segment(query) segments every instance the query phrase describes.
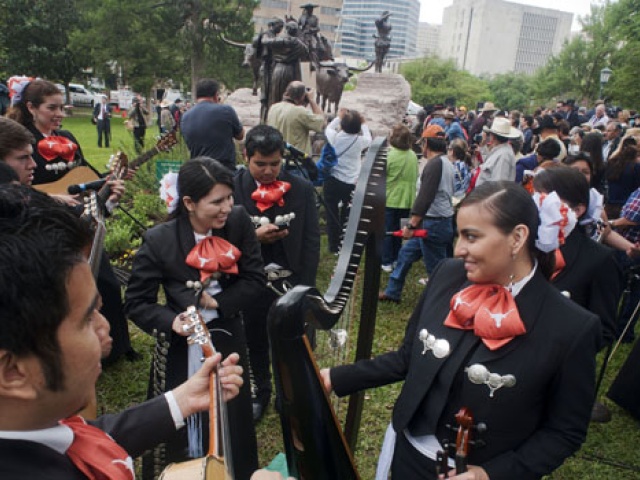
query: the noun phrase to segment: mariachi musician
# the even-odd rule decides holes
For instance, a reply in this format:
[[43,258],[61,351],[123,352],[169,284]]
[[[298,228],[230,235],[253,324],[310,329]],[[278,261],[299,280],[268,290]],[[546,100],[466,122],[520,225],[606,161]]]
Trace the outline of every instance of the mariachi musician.
[[[454,436],[447,424],[453,424],[456,413],[464,407],[473,413],[475,421],[487,426],[481,436],[484,446],[470,449],[467,456],[468,471],[450,477],[460,480],[538,479],[552,472],[585,441],[594,394],[595,359],[601,335],[598,318],[566,298],[547,281],[553,270],[554,249],[558,244],[560,222],[556,223],[555,242],[536,242],[541,218],[553,218],[552,224],[541,225],[548,232],[559,213],[557,209],[539,216],[536,204],[522,187],[511,182],[488,182],[474,189],[462,202],[457,219],[459,238],[455,250],[456,259],[443,261],[436,269],[409,322],[403,343],[398,350],[367,360],[321,372],[325,387],[341,396],[360,390],[405,380],[395,407],[379,466],[379,478],[386,478],[385,467],[390,469],[394,479],[437,479],[436,461],[439,452],[449,453],[443,445]],[[471,425],[474,435],[480,433]]]
[[292,286],[300,284],[314,287],[319,262],[320,236],[314,189],[310,183],[299,176],[291,174],[282,168],[282,159],[285,144],[281,133],[275,128],[265,125],[259,125],[250,130],[245,140],[245,152],[248,166],[234,177],[235,188],[234,197],[238,204],[243,205],[254,221],[269,284],[243,309],[252,371],[257,389],[253,405],[254,420],[258,420],[269,403],[271,392],[271,379],[266,319],[269,308],[276,298]]
[[[53,83],[40,79],[31,81],[25,79],[21,81],[12,83],[12,107],[7,116],[26,127],[33,134],[32,157],[36,164],[31,178],[27,179],[28,183],[34,185],[46,184],[60,180],[73,169],[79,166],[90,167],[96,179],[99,175],[84,158],[79,143],[70,132],[60,129],[63,116],[63,97],[60,91]],[[139,355],[131,348],[127,322],[123,314],[120,285],[112,270],[106,255],[103,255],[97,280],[104,304],[100,311],[109,321],[114,342],[112,351],[106,362],[113,362],[125,353],[129,359],[136,359]],[[107,203],[107,209],[114,209],[124,192],[124,182],[112,180],[109,184],[111,189],[111,195]],[[74,207],[79,206],[81,202],[73,195],[55,195],[56,198]]]

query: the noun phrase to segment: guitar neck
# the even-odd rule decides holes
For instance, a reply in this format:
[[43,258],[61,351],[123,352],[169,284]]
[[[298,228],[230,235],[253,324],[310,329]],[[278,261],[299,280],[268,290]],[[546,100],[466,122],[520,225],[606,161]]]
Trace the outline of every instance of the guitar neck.
[[130,163],[129,167],[135,169],[139,167],[148,161],[156,155],[161,151],[161,150],[156,146],[151,149],[145,152],[131,162]]

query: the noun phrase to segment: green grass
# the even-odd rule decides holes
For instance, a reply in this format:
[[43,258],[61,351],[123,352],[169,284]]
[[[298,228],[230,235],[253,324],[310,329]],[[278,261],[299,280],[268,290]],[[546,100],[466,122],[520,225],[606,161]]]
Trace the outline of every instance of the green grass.
[[[613,420],[606,424],[591,424],[586,444],[579,452],[548,478],[556,480],[605,480],[617,478],[640,479],[640,473],[618,468],[601,461],[588,461],[587,456],[596,455],[613,462],[619,462],[640,466],[636,448],[640,443],[640,430],[636,420],[614,404],[605,399],[613,414]],[[113,412],[145,399],[152,343],[151,338],[130,324],[132,340],[135,349],[144,355],[144,360],[132,363],[123,360],[106,369],[98,384],[99,407],[102,412]],[[377,459],[384,432],[391,417],[391,411],[401,386],[397,384],[366,392],[364,412],[355,458],[363,479],[373,478]],[[374,355],[388,351],[399,345],[403,336],[406,323],[422,289],[417,283],[417,279],[425,274],[422,264],[415,264],[409,275],[401,304],[379,304],[376,322],[376,333],[373,348]],[[96,147],[96,130],[89,120],[89,112],[78,111],[74,116],[65,120],[64,126],[77,136],[87,158],[100,169],[108,159],[107,151]],[[283,449],[279,419],[273,408],[269,408],[257,429],[261,465],[267,465],[275,455]],[[112,121],[113,149],[121,149],[130,153],[133,148],[133,139],[130,133],[124,129],[121,119],[115,117]],[[336,258],[326,253],[326,239],[324,235],[318,283],[322,291],[328,283]],[[610,364],[601,392],[605,392],[631,349],[631,345],[622,345]],[[156,132],[155,127],[150,127],[148,134],[149,140]],[[185,151],[178,149],[173,155],[183,155]],[[388,275],[382,274],[382,285],[387,281]]]

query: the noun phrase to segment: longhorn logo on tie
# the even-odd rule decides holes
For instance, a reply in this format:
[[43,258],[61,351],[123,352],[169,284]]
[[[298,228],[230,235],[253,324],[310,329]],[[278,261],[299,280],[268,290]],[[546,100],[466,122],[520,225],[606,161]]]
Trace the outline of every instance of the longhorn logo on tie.
[[[485,310],[494,321],[496,325],[497,328],[501,328],[502,322],[509,315],[515,310],[513,309],[512,309],[505,313],[492,313],[489,309],[485,307]],[[458,300],[457,298],[456,301]]]

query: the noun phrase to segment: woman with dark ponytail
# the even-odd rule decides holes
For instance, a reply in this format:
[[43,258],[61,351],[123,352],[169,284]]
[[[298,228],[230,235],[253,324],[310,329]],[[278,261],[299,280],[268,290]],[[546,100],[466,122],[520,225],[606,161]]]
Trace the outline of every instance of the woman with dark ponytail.
[[360,390],[405,380],[386,436],[376,478],[385,480],[389,469],[393,479],[437,479],[453,465],[452,453],[441,445],[453,435],[448,425],[454,425],[457,412],[465,407],[473,416],[473,424],[486,424],[485,432],[473,431],[485,443],[482,448],[471,448],[467,456],[468,470],[449,477],[461,480],[539,479],[552,472],[577,450],[585,439],[594,396],[595,358],[600,340],[600,329],[597,317],[567,299],[547,281],[554,269],[554,250],[563,227],[555,224],[554,205],[541,201],[543,216],[539,216],[538,206],[524,188],[512,182],[486,182],[469,193],[461,203],[457,218],[458,238],[454,259],[443,260],[434,271],[408,325],[404,341],[398,350],[371,359],[321,372],[325,388],[342,396]]

